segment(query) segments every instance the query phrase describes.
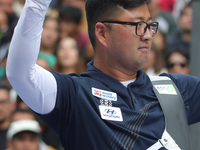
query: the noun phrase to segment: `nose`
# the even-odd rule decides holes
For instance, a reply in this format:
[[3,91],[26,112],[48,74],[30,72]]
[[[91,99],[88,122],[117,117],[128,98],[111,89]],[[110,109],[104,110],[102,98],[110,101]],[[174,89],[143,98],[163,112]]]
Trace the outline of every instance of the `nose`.
[[141,35],[141,40],[144,41],[151,41],[153,37],[151,31],[150,30],[152,29],[147,28],[145,33],[142,37]]

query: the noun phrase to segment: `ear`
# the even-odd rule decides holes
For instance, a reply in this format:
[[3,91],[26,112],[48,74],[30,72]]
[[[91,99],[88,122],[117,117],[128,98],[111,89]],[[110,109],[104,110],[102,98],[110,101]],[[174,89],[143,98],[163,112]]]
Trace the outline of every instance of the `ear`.
[[107,35],[109,34],[107,34],[109,30],[103,23],[98,22],[95,26],[95,33],[96,37],[99,42],[99,43],[105,47],[107,47]]

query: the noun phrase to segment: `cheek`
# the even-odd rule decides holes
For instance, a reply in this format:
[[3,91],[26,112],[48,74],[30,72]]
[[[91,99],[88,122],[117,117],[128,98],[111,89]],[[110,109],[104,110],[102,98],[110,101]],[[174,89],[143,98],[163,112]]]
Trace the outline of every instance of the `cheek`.
[[67,25],[65,23],[61,22],[60,25],[61,32],[65,31],[67,29]]
[[59,36],[59,34],[57,30],[54,30],[53,33],[53,37],[57,40]]
[[74,63],[72,64],[76,64],[78,61],[79,55],[77,51],[75,49],[70,55],[70,60]]
[[63,50],[59,50],[57,55],[58,59],[57,57],[58,60],[63,60],[65,56],[64,57],[65,53]]
[[60,61],[60,63],[64,65],[65,64],[71,64],[72,65],[77,63],[78,61],[78,57],[79,59],[77,50],[70,50],[66,51],[62,50],[58,52],[58,58]]
[[115,48],[119,48],[123,50],[124,48],[124,52],[123,53],[127,52],[126,49],[135,50],[137,49],[140,42],[140,38],[134,34],[133,34],[131,30],[125,30],[125,31],[123,30],[122,32],[118,31],[119,32],[111,37],[112,43],[113,44]]
[[169,68],[168,71],[170,73],[174,73],[174,72],[173,68]]
[[57,57],[58,60],[63,58],[65,53],[65,50],[61,48],[62,49],[58,49],[57,51],[57,55],[58,59]]
[[39,146],[38,141],[32,141],[31,144],[30,148],[31,146],[32,148],[32,150],[38,150],[39,148]]
[[42,34],[42,39],[46,38],[46,34],[47,32],[45,28],[44,27]]
[[12,146],[13,150],[19,150],[23,149],[23,142],[18,140],[16,141],[15,139],[12,143],[11,148]]
[[77,50],[72,50],[71,55],[71,57],[76,59],[78,57],[78,53]]
[[184,68],[184,74],[189,74],[190,72],[190,68],[188,67],[190,66]]
[[57,41],[58,37],[59,36],[57,32],[52,30],[49,34],[49,38],[51,39],[50,43],[51,41],[53,45],[56,41]]

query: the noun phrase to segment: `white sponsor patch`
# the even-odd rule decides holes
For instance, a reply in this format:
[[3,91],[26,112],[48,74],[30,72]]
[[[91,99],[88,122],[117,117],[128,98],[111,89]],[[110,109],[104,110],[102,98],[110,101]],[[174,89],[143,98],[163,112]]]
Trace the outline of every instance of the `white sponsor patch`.
[[102,119],[114,121],[123,121],[121,110],[120,108],[114,107],[103,106],[99,106],[101,117]]
[[117,101],[117,94],[113,92],[103,90],[95,88],[92,87],[92,94],[97,97],[108,100]]
[[174,89],[173,85],[169,84],[170,85],[154,85],[154,86],[160,94],[166,94],[177,95],[175,88]]

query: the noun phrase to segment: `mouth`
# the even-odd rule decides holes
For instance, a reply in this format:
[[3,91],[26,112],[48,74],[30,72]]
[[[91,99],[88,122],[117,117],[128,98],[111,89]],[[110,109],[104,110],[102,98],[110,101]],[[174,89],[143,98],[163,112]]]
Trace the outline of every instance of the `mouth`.
[[137,49],[143,53],[148,53],[149,50],[149,46],[142,46]]

